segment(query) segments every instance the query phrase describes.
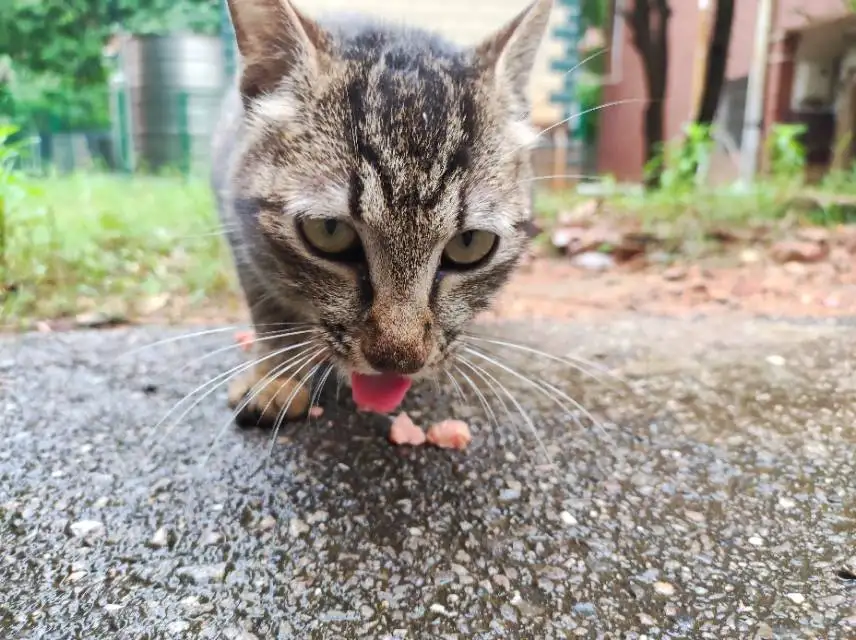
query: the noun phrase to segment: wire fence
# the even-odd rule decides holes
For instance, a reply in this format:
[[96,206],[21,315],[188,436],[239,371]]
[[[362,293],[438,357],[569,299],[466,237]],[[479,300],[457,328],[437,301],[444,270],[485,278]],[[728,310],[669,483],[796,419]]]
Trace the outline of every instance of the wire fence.
[[[158,36],[121,36],[113,55],[109,87],[109,126],[103,129],[48,130],[28,132],[27,143],[30,153],[24,155],[21,167],[34,172],[54,171],[63,173],[95,170],[117,172],[165,172],[193,175],[204,174],[210,163],[210,142],[219,113],[221,99],[233,76],[236,66],[234,35],[228,16],[224,10],[221,33],[215,36],[181,33]],[[556,41],[561,44],[558,56],[548,62],[551,72],[560,80],[550,98],[558,115],[550,122],[537,122],[545,131],[533,149],[533,163],[540,185],[565,186],[576,179],[560,176],[583,176],[595,174],[594,140],[574,135],[573,127],[555,124],[574,108],[572,75],[560,70],[571,68],[578,58],[575,50],[578,34],[574,27],[573,0],[561,0],[569,15],[554,29]]]

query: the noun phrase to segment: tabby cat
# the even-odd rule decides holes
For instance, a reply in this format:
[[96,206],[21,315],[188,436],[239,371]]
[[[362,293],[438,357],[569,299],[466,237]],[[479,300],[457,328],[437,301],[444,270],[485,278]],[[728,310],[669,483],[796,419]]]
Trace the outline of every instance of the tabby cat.
[[528,80],[552,9],[552,0],[536,0],[508,24],[475,47],[460,47],[424,30],[388,26],[362,17],[340,16],[316,22],[285,0],[228,0],[241,61],[237,85],[227,97],[213,147],[213,181],[218,207],[256,332],[253,360],[229,390],[229,401],[238,416],[266,422],[302,416],[308,409],[311,374],[334,372],[349,381],[356,403],[372,410],[392,411],[401,401],[412,381],[448,369],[468,323],[491,303],[528,246],[531,215],[529,146],[534,136],[529,124]]

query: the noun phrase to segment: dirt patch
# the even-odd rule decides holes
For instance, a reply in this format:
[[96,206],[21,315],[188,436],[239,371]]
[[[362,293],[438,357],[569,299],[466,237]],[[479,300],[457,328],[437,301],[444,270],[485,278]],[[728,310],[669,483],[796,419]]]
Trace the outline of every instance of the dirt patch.
[[856,314],[856,256],[848,254],[834,262],[830,260],[814,263],[760,261],[741,264],[725,264],[715,260],[700,264],[654,265],[635,263],[614,266],[607,270],[591,270],[577,266],[567,259],[535,258],[518,273],[500,297],[490,318],[577,318],[633,311],[675,316],[740,312],[753,315],[826,317]]

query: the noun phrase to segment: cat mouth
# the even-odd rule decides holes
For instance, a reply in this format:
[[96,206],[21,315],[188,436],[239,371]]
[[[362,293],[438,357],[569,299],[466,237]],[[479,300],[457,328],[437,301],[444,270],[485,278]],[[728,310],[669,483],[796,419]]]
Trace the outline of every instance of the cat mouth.
[[355,403],[360,409],[383,413],[389,413],[398,408],[412,384],[411,378],[396,374],[374,374],[370,375],[358,373],[351,373],[352,396]]

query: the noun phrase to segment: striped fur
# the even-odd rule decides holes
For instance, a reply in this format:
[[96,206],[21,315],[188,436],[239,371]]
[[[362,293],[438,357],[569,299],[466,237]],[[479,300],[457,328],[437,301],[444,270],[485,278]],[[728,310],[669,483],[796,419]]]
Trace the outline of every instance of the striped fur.
[[[529,73],[551,10],[551,0],[537,0],[508,25],[474,48],[459,48],[430,33],[415,29],[393,28],[349,15],[317,22],[303,15],[287,0],[229,0],[243,66],[238,83],[226,100],[215,143],[213,186],[247,301],[256,325],[289,321],[309,321],[324,330],[324,338],[340,373],[391,370],[420,376],[433,373],[447,362],[457,337],[476,313],[486,308],[509,276],[528,243],[527,226],[531,216],[527,179],[531,174],[527,146],[528,108],[526,93]],[[328,261],[307,248],[295,221],[312,216],[345,220],[359,232],[364,258],[350,263]],[[442,271],[438,267],[443,248],[458,232],[474,229],[488,230],[499,236],[498,247],[486,264],[470,271]]]

